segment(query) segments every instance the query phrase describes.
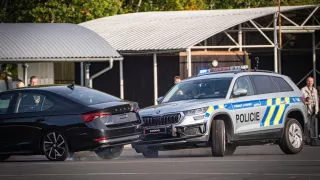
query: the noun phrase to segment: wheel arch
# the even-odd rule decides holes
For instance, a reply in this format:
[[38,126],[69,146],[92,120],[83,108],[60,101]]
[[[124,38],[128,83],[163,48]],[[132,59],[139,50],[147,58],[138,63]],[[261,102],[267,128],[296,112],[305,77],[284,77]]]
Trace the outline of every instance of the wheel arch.
[[214,115],[211,119],[210,126],[210,135],[209,142],[211,142],[211,137],[212,139],[211,135],[212,127],[211,125],[213,121],[218,120],[223,120],[225,124],[227,135],[228,144],[230,141],[231,143],[234,133],[234,128],[231,116],[228,113],[224,112],[220,112],[215,114]]
[[302,128],[303,133],[305,129],[304,130],[305,126],[305,117],[301,110],[299,109],[293,108],[295,109],[291,109],[286,113],[284,121],[284,126],[287,122],[287,119],[290,118],[296,119],[300,124]]

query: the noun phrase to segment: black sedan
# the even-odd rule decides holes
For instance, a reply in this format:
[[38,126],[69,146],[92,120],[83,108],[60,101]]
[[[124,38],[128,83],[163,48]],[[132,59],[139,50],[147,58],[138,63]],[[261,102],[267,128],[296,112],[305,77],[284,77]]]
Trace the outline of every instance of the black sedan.
[[137,102],[129,102],[99,91],[81,86],[69,85],[55,85],[51,86],[42,86],[22,88],[7,91],[0,93],[0,161],[4,161],[13,155],[40,155],[44,154],[49,160],[56,161],[65,161],[73,152],[82,151],[94,151],[100,158],[107,159],[117,158],[122,152],[124,144],[130,144],[139,139],[140,133],[137,129],[141,122],[137,111],[139,110]]

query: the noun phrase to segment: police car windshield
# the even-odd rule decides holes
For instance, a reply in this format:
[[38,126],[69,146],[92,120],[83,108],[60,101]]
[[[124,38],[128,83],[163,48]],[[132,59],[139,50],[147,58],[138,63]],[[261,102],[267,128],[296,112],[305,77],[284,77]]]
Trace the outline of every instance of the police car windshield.
[[163,100],[162,103],[177,101],[193,99],[197,99],[218,98],[225,98],[231,82],[232,78],[213,78],[209,79],[206,79],[194,80],[183,82],[180,83],[176,85],[171,89]]

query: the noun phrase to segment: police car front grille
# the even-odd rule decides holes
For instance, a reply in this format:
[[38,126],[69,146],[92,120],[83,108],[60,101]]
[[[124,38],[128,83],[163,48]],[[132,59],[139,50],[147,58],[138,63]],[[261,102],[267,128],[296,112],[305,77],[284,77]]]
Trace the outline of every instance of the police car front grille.
[[181,114],[170,114],[168,115],[159,116],[149,117],[143,117],[143,126],[150,126],[167,125],[174,124],[178,123],[181,117]]

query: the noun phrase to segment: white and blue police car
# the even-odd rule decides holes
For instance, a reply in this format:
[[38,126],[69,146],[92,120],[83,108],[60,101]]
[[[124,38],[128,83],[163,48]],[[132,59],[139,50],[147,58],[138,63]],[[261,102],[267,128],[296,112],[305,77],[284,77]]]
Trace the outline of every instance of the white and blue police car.
[[138,153],[142,153],[146,157],[157,157],[159,151],[175,150],[179,149],[205,147],[211,147],[213,157],[214,156],[232,155],[238,146],[266,144],[269,143],[279,144],[282,151],[286,154],[297,154],[302,150],[304,143],[304,128],[307,121],[307,111],[302,93],[289,77],[269,71],[253,70],[248,70],[248,66],[238,66],[217,68],[202,70],[197,76],[189,78],[174,86],[165,96],[158,99],[158,105],[153,106],[142,109],[139,113],[142,119],[142,124],[141,126],[143,133],[142,139],[131,145]]

